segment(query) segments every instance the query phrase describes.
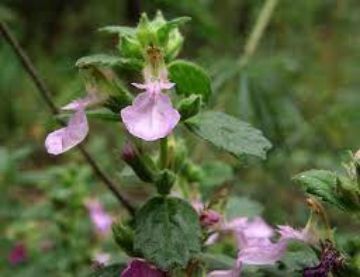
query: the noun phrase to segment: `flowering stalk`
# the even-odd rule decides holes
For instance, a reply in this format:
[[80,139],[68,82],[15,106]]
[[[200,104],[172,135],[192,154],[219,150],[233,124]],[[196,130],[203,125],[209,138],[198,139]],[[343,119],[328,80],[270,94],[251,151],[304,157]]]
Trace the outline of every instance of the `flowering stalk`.
[[[36,86],[40,95],[44,100],[46,104],[55,116],[59,114],[59,110],[55,104],[51,96],[52,95],[48,87],[44,81],[41,77],[34,65],[27,54],[24,50],[20,45],[16,38],[9,29],[4,22],[0,22],[0,31],[3,35],[6,40],[13,49],[15,53]],[[118,191],[117,186],[109,177],[100,167],[91,154],[87,151],[85,147],[81,145],[77,146],[85,160],[89,165],[94,173],[117,199],[128,211],[132,216],[135,212],[135,209],[126,198]],[[62,126],[66,126],[65,122],[58,118],[57,117],[57,122]]]

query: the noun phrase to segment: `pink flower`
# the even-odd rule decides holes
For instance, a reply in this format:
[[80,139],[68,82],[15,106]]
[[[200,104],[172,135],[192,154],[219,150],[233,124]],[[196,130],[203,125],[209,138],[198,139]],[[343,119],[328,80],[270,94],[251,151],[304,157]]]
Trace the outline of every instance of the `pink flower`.
[[145,260],[137,258],[132,260],[121,274],[120,277],[166,277],[166,273],[158,269],[154,266],[148,263]]
[[90,94],[84,98],[76,100],[70,103],[62,108],[64,110],[71,110],[76,111],[70,119],[67,126],[57,130],[53,132],[48,135],[45,141],[45,145],[47,152],[54,155],[58,155],[63,153],[69,150],[77,145],[83,141],[86,137],[89,129],[85,111],[85,108],[90,105],[95,104],[101,100],[93,93]]
[[316,242],[316,238],[315,234],[311,231],[309,227],[305,227],[304,229],[298,230],[295,229],[290,226],[284,225],[279,225],[277,231],[280,235],[282,240],[295,240],[302,241],[306,243],[310,243],[311,244]]
[[309,243],[312,237],[307,227],[300,231],[296,230],[289,226],[278,226],[278,230],[280,237],[277,242],[272,242],[271,239],[275,234],[274,229],[270,226],[260,217],[257,217],[252,220],[245,218],[237,218],[225,224],[222,228],[223,231],[232,231],[236,237],[239,250],[236,264],[232,270],[218,271],[211,272],[209,276],[213,277],[222,276],[239,276],[243,264],[262,265],[270,265],[280,260],[285,253],[289,240],[298,240]]
[[27,249],[24,243],[17,243],[11,250],[8,256],[8,260],[10,264],[15,265],[19,264],[26,261],[27,259]]
[[180,120],[180,115],[177,110],[173,108],[170,97],[161,92],[163,90],[167,90],[172,88],[174,84],[167,81],[158,80],[148,82],[145,84],[139,84],[133,83],[134,86],[145,91],[137,96],[134,101],[133,104],[121,110],[121,118],[127,129],[132,135],[147,141],[154,141],[169,135]]
[[91,199],[86,201],[86,206],[88,210],[89,214],[89,215],[94,226],[96,231],[101,235],[105,235],[109,233],[111,229],[112,221],[112,220],[109,214],[108,215],[99,201],[95,199]]

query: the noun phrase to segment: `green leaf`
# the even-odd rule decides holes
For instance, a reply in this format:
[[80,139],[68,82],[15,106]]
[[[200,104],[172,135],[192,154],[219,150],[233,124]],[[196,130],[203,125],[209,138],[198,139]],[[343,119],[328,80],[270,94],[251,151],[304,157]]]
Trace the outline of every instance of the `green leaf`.
[[226,218],[228,219],[232,219],[238,217],[253,217],[261,215],[262,212],[264,208],[261,204],[248,198],[244,197],[232,197],[228,200],[226,208]]
[[201,95],[206,103],[211,95],[211,84],[210,79],[208,75],[204,69],[197,65],[193,63],[181,60],[177,60],[171,63],[170,63],[168,67],[171,81],[176,82],[176,92],[180,95],[189,96],[193,94]]
[[96,54],[87,56],[81,58],[76,61],[75,66],[79,67],[94,66],[92,65],[110,67],[116,66],[119,66],[127,68],[132,68],[136,69],[141,68],[142,63],[138,60],[134,59],[124,58],[116,56],[105,54]]
[[303,172],[297,175],[293,178],[296,182],[302,185],[304,189],[307,193],[315,196],[321,200],[330,204],[342,210],[355,211],[360,211],[360,195],[358,187],[350,180],[344,177],[339,177],[334,173],[330,171],[322,170],[308,170],[310,171]]
[[188,97],[183,99],[178,103],[177,108],[181,116],[181,120],[183,121],[199,113],[201,108],[202,103],[201,96],[197,95],[192,95]]
[[335,173],[325,170],[308,170],[310,171],[303,172],[297,175],[293,178],[297,183],[301,184],[307,193],[315,196],[322,200],[331,204],[343,210],[345,209],[343,204],[337,198],[335,192],[336,187],[338,180],[337,176]]
[[197,213],[188,203],[181,199],[171,197],[167,198],[159,197],[155,197],[148,201],[139,211],[136,218],[136,223],[134,243],[134,250],[142,253],[145,259],[153,263],[163,270],[168,270],[177,267],[185,267],[189,261],[191,259],[200,252],[201,244],[201,231]]
[[[319,262],[316,254],[312,249],[311,247],[305,244],[296,243],[292,243],[289,247],[291,249],[289,249],[281,260],[282,261],[280,262],[284,264],[286,270],[290,272],[295,272],[300,271],[306,267],[315,265]],[[295,249],[291,250],[292,247],[295,247]]]
[[229,152],[238,158],[240,158],[244,155],[256,156],[265,159],[267,150],[271,149],[271,143],[263,136],[261,131],[252,127],[251,125],[236,118],[221,112],[205,112],[189,119],[185,123],[188,128],[194,133],[200,137],[208,141],[214,145]]
[[134,36],[136,33],[136,28],[124,26],[120,26],[112,25],[111,26],[107,26],[97,29],[101,32],[105,32],[111,34],[117,34],[120,36]]
[[75,64],[78,67],[82,67],[90,65],[112,66],[116,65],[120,63],[121,63],[122,58],[119,57],[106,54],[93,54],[95,55],[91,55],[83,57],[77,60]]

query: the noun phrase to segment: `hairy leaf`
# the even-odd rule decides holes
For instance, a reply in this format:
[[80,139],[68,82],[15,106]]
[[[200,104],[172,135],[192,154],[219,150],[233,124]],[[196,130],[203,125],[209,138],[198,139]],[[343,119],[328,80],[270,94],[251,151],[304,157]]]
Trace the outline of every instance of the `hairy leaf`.
[[208,100],[211,94],[211,86],[210,79],[208,75],[204,69],[197,65],[193,63],[186,61],[181,60],[177,60],[169,64],[170,78],[172,82],[176,83],[176,92],[181,95],[188,96],[195,94],[201,95],[203,97],[204,101]]
[[121,57],[105,54],[96,54],[87,56],[81,58],[76,61],[75,66],[80,67],[84,67],[93,65],[100,66],[111,67],[116,66],[120,66],[128,68],[140,68],[141,66],[141,61],[134,59],[123,58]]
[[263,135],[261,131],[252,127],[251,125],[236,118],[221,112],[205,112],[189,119],[185,123],[188,128],[194,133],[200,137],[208,141],[214,145],[229,152],[240,159],[244,155],[256,156],[264,159],[266,156],[266,151],[271,148],[271,144]]
[[124,26],[109,25],[111,26],[107,26],[97,29],[101,32],[104,32],[112,34],[117,34],[120,36],[126,36],[124,35],[130,36],[134,36],[136,32],[136,28]]
[[310,171],[303,172],[295,176],[294,179],[297,182],[302,185],[306,192],[317,197],[325,202],[327,202],[339,208],[344,210],[345,208],[342,202],[336,197],[336,193],[335,191],[338,179],[335,173],[325,170],[308,170]]
[[201,232],[198,217],[194,209],[188,203],[181,199],[171,197],[167,198],[159,197],[155,197],[148,201],[139,211],[136,218],[136,223],[134,243],[134,250],[142,253],[145,259],[153,263],[163,270],[168,270],[177,267],[185,267],[189,260],[200,252],[200,244]]

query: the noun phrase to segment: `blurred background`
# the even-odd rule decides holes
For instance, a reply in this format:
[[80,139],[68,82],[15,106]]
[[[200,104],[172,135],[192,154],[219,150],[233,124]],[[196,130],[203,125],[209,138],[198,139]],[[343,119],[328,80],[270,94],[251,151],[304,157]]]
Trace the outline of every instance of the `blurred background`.
[[[211,75],[214,93],[211,100],[212,108],[225,111],[252,124],[263,131],[274,145],[266,161],[240,162],[205,145],[194,151],[193,160],[201,164],[203,170],[212,175],[202,183],[206,192],[224,183],[232,185],[238,200],[233,203],[234,212],[246,215],[261,214],[272,224],[288,223],[299,227],[306,223],[308,213],[304,195],[291,178],[299,172],[313,168],[342,171],[341,163],[347,150],[355,151],[359,148],[360,126],[360,2],[356,0],[284,0],[280,1],[253,57],[240,73],[236,70],[244,45],[264,1],[260,0],[146,0],[73,1],[69,0],[0,0],[0,19],[7,23],[30,56],[49,86],[58,105],[64,105],[74,98],[84,95],[84,88],[74,64],[79,57],[95,53],[115,52],[116,40],[97,32],[97,28],[108,25],[135,25],[140,12],[146,11],[151,17],[159,9],[169,18],[187,15],[193,20],[182,29],[186,39],[181,57],[199,62]],[[48,132],[56,127],[55,121],[10,47],[0,38],[0,259],[0,276],[84,276],[99,257],[115,263],[125,258],[112,241],[111,234],[98,234],[92,225],[86,201],[95,197],[103,204],[106,211],[118,219],[125,217],[125,213],[94,176],[77,151],[72,151],[56,158],[49,156],[44,149],[44,140]],[[121,127],[93,120],[86,146],[105,170],[121,184],[121,190],[131,198],[141,201],[148,192],[140,185],[132,185],[120,157],[123,140]],[[359,230],[359,226],[341,212],[329,209],[330,220],[345,241]],[[216,157],[221,159],[217,162],[208,162]]]

